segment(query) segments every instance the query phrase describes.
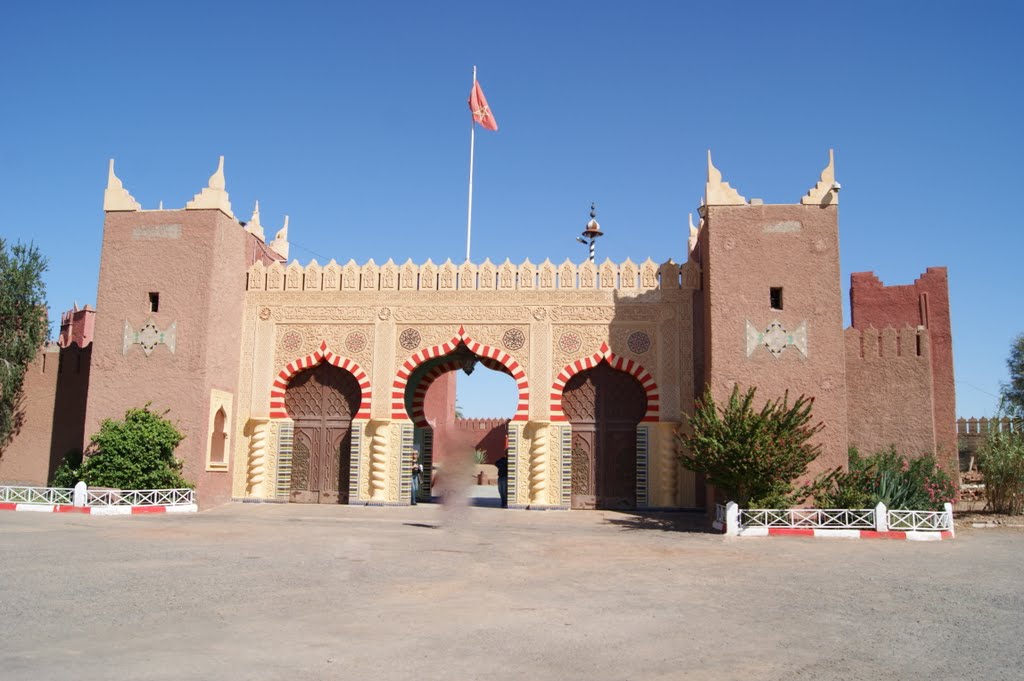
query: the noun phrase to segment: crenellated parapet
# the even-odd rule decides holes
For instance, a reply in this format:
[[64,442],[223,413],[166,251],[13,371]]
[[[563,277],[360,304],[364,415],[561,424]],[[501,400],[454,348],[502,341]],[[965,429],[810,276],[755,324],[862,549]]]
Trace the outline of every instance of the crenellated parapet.
[[894,445],[901,454],[916,456],[927,453],[943,458],[940,446],[943,428],[934,418],[935,386],[933,379],[931,338],[926,328],[906,325],[900,328],[849,328],[845,330],[848,421],[849,444],[867,455]]
[[923,362],[927,369],[931,354],[929,333],[926,328],[906,325],[901,328],[887,327],[880,329],[872,327],[862,329],[850,328],[845,329],[847,363],[859,360],[870,362],[877,359],[915,361]]
[[498,266],[487,259],[479,265],[468,261],[456,266],[450,259],[437,266],[430,259],[420,265],[408,260],[400,266],[390,259],[381,266],[371,259],[361,266],[351,260],[342,266],[333,260],[323,267],[315,260],[304,266],[296,261],[266,265],[259,261],[248,269],[247,288],[251,291],[288,292],[311,291],[371,292],[522,291],[586,290],[613,290],[625,293],[638,293],[657,290],[697,289],[700,285],[699,266],[693,261],[680,265],[670,260],[659,265],[648,259],[639,265],[629,259],[617,264],[608,259],[598,265],[588,261],[578,265],[567,259],[557,267],[549,259],[537,266],[527,259],[517,266],[507,259]]

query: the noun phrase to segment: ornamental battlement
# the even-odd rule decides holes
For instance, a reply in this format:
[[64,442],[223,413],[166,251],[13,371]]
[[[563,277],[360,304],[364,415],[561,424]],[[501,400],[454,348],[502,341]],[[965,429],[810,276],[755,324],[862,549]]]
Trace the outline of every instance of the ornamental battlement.
[[608,259],[598,265],[589,261],[577,265],[568,259],[557,266],[548,259],[536,266],[528,259],[517,265],[507,259],[497,266],[488,259],[478,265],[468,261],[456,266],[450,259],[437,266],[430,259],[419,265],[409,260],[399,266],[390,259],[381,266],[371,260],[361,266],[351,260],[343,266],[332,260],[324,267],[314,260],[304,267],[295,260],[286,266],[279,262],[268,265],[258,262],[248,269],[247,290],[251,292],[341,291],[347,293],[372,292],[410,292],[501,291],[614,290],[620,294],[637,294],[658,290],[698,289],[700,285],[699,267],[691,261],[681,265],[669,260],[659,265],[649,258],[639,265],[629,259],[618,264]]

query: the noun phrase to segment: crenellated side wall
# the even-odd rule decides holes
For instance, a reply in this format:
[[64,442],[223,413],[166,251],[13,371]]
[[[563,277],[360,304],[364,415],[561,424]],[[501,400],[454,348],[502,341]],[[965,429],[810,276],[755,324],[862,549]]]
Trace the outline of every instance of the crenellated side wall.
[[933,385],[933,417],[935,425],[935,455],[947,470],[955,471],[957,466],[957,445],[951,321],[948,287],[948,275],[946,267],[929,267],[913,284],[887,286],[871,272],[858,272],[851,275],[850,301],[852,326],[857,329],[910,326],[921,326],[927,329],[930,340],[931,365]]
[[936,445],[930,336],[926,329],[905,326],[899,329],[888,327],[879,330],[872,327],[862,329],[848,328],[845,332],[849,427],[849,444],[858,448],[862,455],[868,455],[894,445],[899,452],[911,457],[934,452]]

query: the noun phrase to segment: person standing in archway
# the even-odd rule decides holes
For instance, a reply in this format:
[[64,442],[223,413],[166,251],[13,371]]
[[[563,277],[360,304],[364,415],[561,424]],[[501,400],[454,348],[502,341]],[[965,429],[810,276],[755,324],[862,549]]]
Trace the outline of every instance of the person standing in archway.
[[411,472],[411,505],[417,505],[423,469],[420,460],[420,456],[419,447],[413,446],[413,456]]
[[498,478],[498,489],[501,501],[501,508],[508,508],[508,467],[509,463],[506,450],[506,454],[495,462]]

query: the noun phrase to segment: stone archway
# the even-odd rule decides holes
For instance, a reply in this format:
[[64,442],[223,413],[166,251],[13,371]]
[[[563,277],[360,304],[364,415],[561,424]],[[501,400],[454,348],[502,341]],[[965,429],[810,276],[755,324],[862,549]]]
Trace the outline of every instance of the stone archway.
[[284,392],[283,406],[294,423],[289,499],[294,502],[307,503],[348,503],[351,456],[351,435],[352,419],[359,411],[361,400],[360,384],[352,374],[330,363],[322,362],[293,376]]
[[647,394],[643,384],[630,373],[613,368],[606,360],[576,374],[566,382],[560,401],[561,409],[571,426],[571,507],[581,509],[630,509],[636,507],[637,428],[648,409]]

